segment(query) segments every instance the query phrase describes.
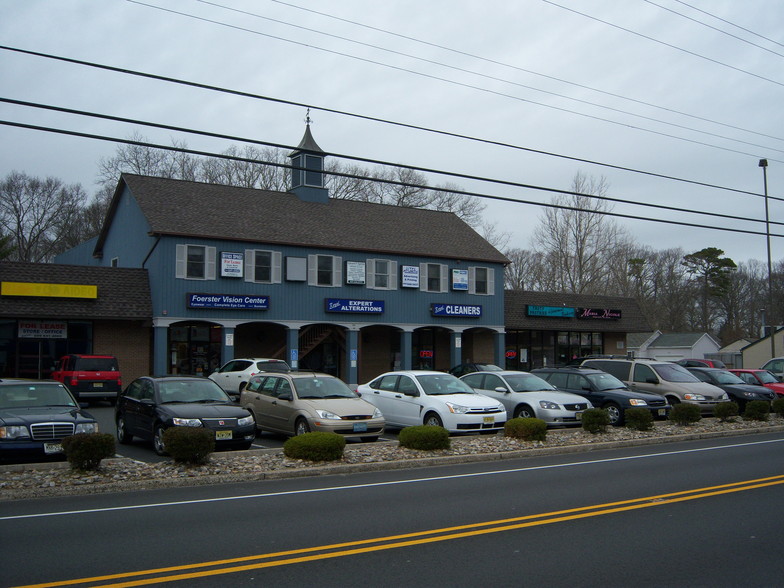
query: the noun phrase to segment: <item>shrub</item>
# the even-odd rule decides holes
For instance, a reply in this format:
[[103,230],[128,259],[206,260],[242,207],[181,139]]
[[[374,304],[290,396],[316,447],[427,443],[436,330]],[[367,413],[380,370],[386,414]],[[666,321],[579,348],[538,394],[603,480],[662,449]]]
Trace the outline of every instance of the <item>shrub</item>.
[[772,411],[780,417],[784,417],[784,398],[777,398],[772,401],[771,405]]
[[647,431],[653,429],[653,415],[650,410],[644,408],[634,407],[625,410],[624,414],[626,427],[634,430],[643,431]]
[[760,421],[766,421],[770,412],[770,404],[768,401],[760,400],[754,400],[747,403],[743,415],[743,420]]
[[102,459],[114,456],[115,452],[115,438],[112,434],[92,433],[81,433],[66,437],[62,441],[64,451],[72,469],[86,471],[97,470]]
[[199,427],[172,426],[163,431],[163,442],[167,453],[177,462],[197,465],[206,463],[209,459],[210,454],[215,450],[215,433],[210,429]]
[[289,438],[284,444],[283,449],[285,456],[293,459],[301,459],[311,461],[334,461],[342,458],[346,442],[345,437],[333,432],[309,432],[304,434]]
[[732,422],[739,414],[739,405],[735,402],[723,402],[715,405],[713,412],[714,416],[720,420],[720,422]]
[[584,410],[581,417],[582,423],[582,427],[584,430],[593,434],[604,433],[607,427],[610,423],[609,413],[605,409],[595,408]]
[[537,418],[513,418],[506,422],[504,428],[504,433],[506,437],[515,438],[530,441],[545,441],[547,432],[547,425],[545,421]]
[[411,449],[422,450],[434,450],[449,449],[451,445],[448,431],[444,427],[419,425],[421,426],[415,426],[407,427],[401,430],[398,437],[400,446]]
[[669,415],[669,420],[679,425],[686,426],[689,424],[698,422],[701,418],[701,411],[700,406],[690,403],[677,403],[672,408]]

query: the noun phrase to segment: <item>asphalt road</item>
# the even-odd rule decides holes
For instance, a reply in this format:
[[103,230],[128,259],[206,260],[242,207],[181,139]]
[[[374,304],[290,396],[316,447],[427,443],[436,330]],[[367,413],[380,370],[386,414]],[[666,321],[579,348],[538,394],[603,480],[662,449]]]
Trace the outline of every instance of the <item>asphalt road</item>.
[[757,435],[509,461],[224,485],[0,503],[0,576],[3,587],[49,582],[52,587],[73,579],[72,586],[170,584],[186,586],[433,586],[689,586],[781,586],[784,569],[779,547],[784,515],[784,433]]

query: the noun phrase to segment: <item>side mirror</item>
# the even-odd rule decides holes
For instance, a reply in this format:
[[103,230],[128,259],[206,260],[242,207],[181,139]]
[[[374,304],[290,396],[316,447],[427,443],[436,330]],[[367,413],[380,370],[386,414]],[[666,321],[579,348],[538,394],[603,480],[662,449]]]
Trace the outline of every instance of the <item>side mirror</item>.
[[282,400],[291,401],[293,397],[292,394],[288,393],[286,393],[279,396],[278,397],[279,400]]
[[494,391],[501,393],[508,394],[509,392],[510,391],[506,388],[502,386],[501,386],[494,388]]

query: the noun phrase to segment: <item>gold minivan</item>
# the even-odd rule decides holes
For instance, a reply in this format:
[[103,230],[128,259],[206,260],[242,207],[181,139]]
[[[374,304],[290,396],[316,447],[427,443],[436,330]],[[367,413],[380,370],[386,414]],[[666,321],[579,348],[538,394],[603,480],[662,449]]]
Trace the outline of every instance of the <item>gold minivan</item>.
[[314,431],[333,432],[348,438],[355,437],[367,442],[375,441],[384,433],[385,421],[379,409],[361,398],[341,380],[331,375],[315,372],[276,373],[268,372],[252,376],[242,391],[239,403],[253,414],[258,432],[263,430],[292,436]]

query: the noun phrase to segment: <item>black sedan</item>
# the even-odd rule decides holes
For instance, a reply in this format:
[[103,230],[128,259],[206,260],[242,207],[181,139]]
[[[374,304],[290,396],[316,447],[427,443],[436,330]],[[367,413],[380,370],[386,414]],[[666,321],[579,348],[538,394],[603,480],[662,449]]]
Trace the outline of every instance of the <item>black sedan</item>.
[[216,448],[249,448],[255,438],[256,428],[252,415],[246,410],[235,404],[217,383],[205,378],[180,376],[152,377],[145,376],[135,380],[119,395],[115,410],[118,443],[129,444],[135,436],[152,442],[157,455],[166,455],[162,432],[173,426],[204,427],[215,432]]
[[0,380],[0,459],[7,460],[30,459],[40,459],[63,456],[62,438],[78,433],[98,433],[98,423],[88,412],[83,411],[72,395],[62,383],[53,381],[11,380]]
[[763,386],[757,386],[748,384],[738,376],[725,369],[706,367],[687,367],[687,370],[697,377],[701,381],[706,382],[718,387],[725,391],[732,401],[738,404],[740,413],[744,412],[746,403],[752,400],[763,400],[769,402],[775,399],[776,395],[774,391]]
[[558,389],[580,395],[588,399],[595,407],[607,410],[610,417],[610,423],[615,426],[621,426],[625,420],[625,411],[630,408],[643,408],[649,410],[655,418],[665,418],[671,408],[666,399],[662,395],[630,390],[621,380],[610,374],[594,368],[572,367],[544,368],[532,370],[534,374],[547,381]]

